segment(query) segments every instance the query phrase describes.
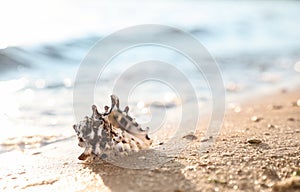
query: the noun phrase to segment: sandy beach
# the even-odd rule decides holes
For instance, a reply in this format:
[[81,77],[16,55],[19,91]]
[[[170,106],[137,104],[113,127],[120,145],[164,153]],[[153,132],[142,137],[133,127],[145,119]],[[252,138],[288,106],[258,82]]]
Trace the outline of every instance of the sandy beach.
[[[0,42],[0,191],[63,191],[146,192],[150,191],[165,192],[209,192],[238,191],[277,192],[300,191],[300,24],[300,1],[197,1],[193,0],[155,1],[123,0],[105,1],[44,1],[28,0],[23,2],[5,1],[0,5],[0,19],[1,23]],[[80,162],[78,158],[84,149],[79,147],[73,126],[92,114],[91,106],[96,105],[101,113],[106,111],[105,106],[111,106],[110,97],[113,93],[120,98],[120,109],[132,118],[124,124],[124,119],[117,118],[129,133],[131,129],[128,122],[132,123],[140,131],[147,131],[153,142],[149,151],[135,154],[136,159],[121,157],[121,167],[98,158]],[[147,169],[132,169],[123,167],[147,167]],[[94,127],[98,134],[92,142],[98,141],[99,129]],[[222,127],[218,125],[223,117],[225,111]],[[99,148],[94,147],[94,153],[100,152]],[[218,135],[211,136],[219,128]],[[121,143],[136,139],[131,138]]]
[[300,90],[282,90],[267,96],[261,96],[234,106],[229,106],[224,120],[223,127],[213,147],[202,153],[198,152],[201,145],[208,141],[202,138],[203,133],[199,130],[196,135],[197,139],[193,140],[190,146],[183,152],[177,156],[173,157],[165,164],[153,170],[132,170],[118,167],[104,161],[86,162],[79,161],[77,157],[82,151],[77,145],[77,140],[75,136],[71,139],[53,143],[41,148],[26,150],[14,150],[0,154],[0,191],[111,191],[115,192],[122,191],[172,191],[176,192],[193,191],[300,191],[300,102]]

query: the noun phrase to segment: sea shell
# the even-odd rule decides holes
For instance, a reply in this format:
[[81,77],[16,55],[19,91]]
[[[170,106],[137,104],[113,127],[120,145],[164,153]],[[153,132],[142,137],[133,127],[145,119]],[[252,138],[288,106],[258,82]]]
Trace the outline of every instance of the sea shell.
[[117,96],[111,94],[111,101],[112,103],[109,111],[109,107],[105,106],[105,113],[99,113],[95,105],[92,106],[93,113],[91,117],[86,116],[82,121],[75,125],[73,127],[78,137],[79,142],[78,145],[83,148],[85,148],[84,152],[78,157],[81,160],[86,160],[89,156],[94,155],[99,157],[104,158],[111,155],[125,155],[129,153],[136,152],[141,150],[148,149],[152,143],[152,140],[149,138],[148,133],[149,128],[143,129],[133,118],[128,115],[128,106],[125,107],[124,111],[119,109],[119,100]]

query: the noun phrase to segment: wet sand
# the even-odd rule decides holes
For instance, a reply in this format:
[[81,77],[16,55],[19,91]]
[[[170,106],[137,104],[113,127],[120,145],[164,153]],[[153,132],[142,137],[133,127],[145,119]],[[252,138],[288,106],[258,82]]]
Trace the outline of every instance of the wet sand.
[[203,132],[198,131],[189,147],[183,152],[172,158],[165,164],[153,170],[132,170],[118,167],[102,161],[92,162],[81,162],[77,158],[82,151],[77,145],[77,138],[73,138],[47,145],[45,147],[27,150],[14,150],[0,154],[0,191],[111,191],[115,192],[122,191],[172,191],[176,192],[193,191],[300,191],[300,90],[293,91],[280,91],[271,95],[257,98],[251,98],[249,102],[230,106],[225,117],[223,127],[213,147],[203,153],[199,153],[200,146],[208,141],[202,138]]

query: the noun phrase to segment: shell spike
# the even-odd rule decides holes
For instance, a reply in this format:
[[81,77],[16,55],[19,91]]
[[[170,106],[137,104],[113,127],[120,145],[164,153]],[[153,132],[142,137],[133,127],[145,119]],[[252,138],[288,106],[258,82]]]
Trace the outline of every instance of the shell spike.
[[98,119],[102,116],[101,115],[98,111],[96,105],[92,105],[92,112],[93,110],[92,118],[97,119]]
[[114,105],[115,106],[119,109],[119,98],[115,95],[111,95],[112,109]]
[[124,109],[124,111],[126,114],[127,115],[128,115],[129,109],[129,107],[127,105]]
[[[113,95],[111,95],[111,106],[109,111],[104,113],[104,115],[109,115],[111,113],[115,106],[117,106],[118,110],[119,108],[119,100],[117,96]],[[108,111],[108,107],[106,106],[104,107],[107,108]]]

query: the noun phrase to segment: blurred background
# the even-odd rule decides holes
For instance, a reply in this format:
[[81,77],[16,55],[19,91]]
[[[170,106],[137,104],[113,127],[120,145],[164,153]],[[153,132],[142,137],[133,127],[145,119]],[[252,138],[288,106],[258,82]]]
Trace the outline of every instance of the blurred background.
[[[141,1],[136,0],[125,1],[69,0],[62,1],[56,0],[48,1],[26,0],[28,1],[2,0],[0,8],[0,91],[1,95],[0,106],[0,153],[16,149],[36,148],[50,143],[68,139],[74,135],[71,125],[75,122],[73,115],[72,102],[72,88],[78,67],[93,44],[102,38],[118,30],[135,25],[144,24],[160,24],[172,26],[190,33],[202,43],[216,60],[222,72],[227,93],[227,101],[228,107],[236,107],[241,99],[245,99],[252,95],[262,95],[275,90],[292,89],[300,85],[300,1],[209,1],[185,0]],[[193,73],[189,73],[190,68],[184,64],[183,58],[179,58],[175,53],[152,47],[148,47],[124,55],[116,62],[124,66],[138,60],[153,58],[166,60],[170,63],[180,63],[192,80],[200,101],[204,104],[209,101],[209,88],[204,80],[193,77]],[[109,102],[109,88],[102,84],[97,86],[104,99],[99,98],[98,102]],[[138,100],[130,102],[134,110],[149,113],[147,109],[142,110],[146,105]],[[164,96],[165,101],[175,105],[179,104],[172,99],[174,95],[159,90]],[[106,73],[107,79],[112,79],[120,70],[113,66]]]

